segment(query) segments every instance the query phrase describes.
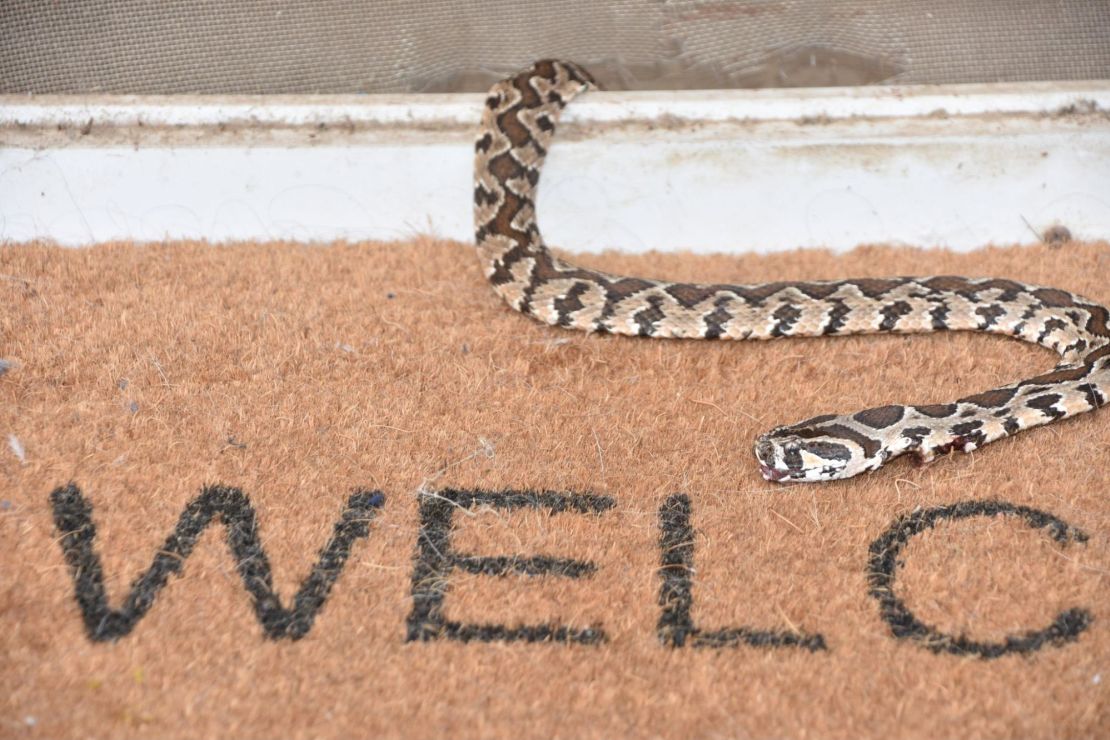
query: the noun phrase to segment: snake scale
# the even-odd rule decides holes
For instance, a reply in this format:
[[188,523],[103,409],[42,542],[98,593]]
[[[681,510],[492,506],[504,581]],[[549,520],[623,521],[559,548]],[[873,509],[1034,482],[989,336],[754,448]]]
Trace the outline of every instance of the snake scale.
[[576,95],[597,87],[588,72],[573,63],[547,60],[493,86],[486,100],[477,142],[474,194],[477,250],[487,279],[512,308],[552,325],[585,331],[649,337],[747,340],[877,333],[911,333],[956,330],[1003,334],[1056,350],[1062,359],[1051,371],[947,403],[923,405],[888,405],[848,414],[827,414],[769,431],[753,447],[763,475],[769,481],[821,481],[847,478],[876,468],[893,458],[909,452],[924,462],[954,450],[970,451],[1028,428],[1063,419],[1103,406],[1110,395],[1110,313],[1105,307],[1061,289],[1028,285],[1011,280],[947,276],[874,278],[730,285],[686,283],[609,274],[576,266],[550,253],[536,224],[535,197],[540,173],[561,111]]

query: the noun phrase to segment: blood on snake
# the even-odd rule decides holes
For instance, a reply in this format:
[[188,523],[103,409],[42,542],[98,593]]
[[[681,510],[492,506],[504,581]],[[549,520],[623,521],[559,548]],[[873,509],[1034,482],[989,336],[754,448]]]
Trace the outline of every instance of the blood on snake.
[[1110,396],[1110,313],[1104,306],[1062,289],[1024,284],[1009,279],[948,276],[871,278],[727,285],[687,283],[611,274],[577,266],[552,254],[543,241],[536,220],[535,201],[540,171],[552,142],[559,113],[575,96],[598,87],[588,72],[572,62],[545,60],[493,86],[486,99],[476,147],[474,200],[477,250],[487,279],[513,309],[552,325],[581,331],[660,338],[759,340],[776,338],[949,331],[974,331],[1006,335],[1052,349],[1062,357],[1051,371],[941,404],[883,406],[846,414],[826,414],[768,431],[757,439],[753,448],[764,478],[776,482],[825,481],[853,477],[909,452],[925,463],[954,450],[967,452],[1026,429],[1071,417],[1104,406]]

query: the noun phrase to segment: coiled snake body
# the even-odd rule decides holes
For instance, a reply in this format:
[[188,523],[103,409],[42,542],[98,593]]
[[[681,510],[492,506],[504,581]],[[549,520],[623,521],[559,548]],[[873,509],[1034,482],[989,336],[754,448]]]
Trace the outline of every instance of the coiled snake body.
[[534,194],[560,111],[576,94],[596,88],[591,76],[579,66],[568,62],[542,61],[522,73],[496,84],[488,95],[476,146],[475,201],[476,243],[485,274],[495,289],[514,309],[552,325],[587,331],[662,338],[737,339],[965,330],[1003,334],[1051,348],[1061,354],[1061,362],[1049,372],[944,404],[883,406],[848,414],[829,414],[769,431],[757,440],[754,450],[764,477],[772,481],[814,481],[846,478],[874,469],[896,456],[911,452],[924,462],[953,450],[969,451],[1025,429],[1099,408],[1110,395],[1110,314],[1105,307],[1063,290],[1022,284],[1011,280],[946,276],[726,285],[684,283],[615,275],[578,267],[554,256],[545,246],[536,223]]

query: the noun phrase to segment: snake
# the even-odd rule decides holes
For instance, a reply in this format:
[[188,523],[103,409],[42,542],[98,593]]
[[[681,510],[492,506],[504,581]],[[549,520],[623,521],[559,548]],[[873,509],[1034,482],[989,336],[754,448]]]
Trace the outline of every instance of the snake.
[[577,96],[599,86],[584,68],[570,61],[540,60],[522,72],[496,83],[487,94],[475,147],[474,211],[476,248],[486,279],[511,308],[552,326],[588,332],[641,337],[714,340],[765,340],[777,338],[966,331],[1005,335],[1051,349],[1061,356],[1052,370],[947,403],[915,405],[890,404],[851,413],[825,414],[770,430],[757,438],[753,450],[764,479],[775,482],[809,482],[845,479],[872,470],[906,453],[924,463],[954,451],[969,452],[1022,431],[1100,408],[1110,396],[1110,313],[1104,306],[1068,291],[1000,278],[972,278],[952,275],[726,284],[701,284],[612,274],[573,264],[548,250],[536,222],[536,195],[541,169],[551,145],[560,111]]

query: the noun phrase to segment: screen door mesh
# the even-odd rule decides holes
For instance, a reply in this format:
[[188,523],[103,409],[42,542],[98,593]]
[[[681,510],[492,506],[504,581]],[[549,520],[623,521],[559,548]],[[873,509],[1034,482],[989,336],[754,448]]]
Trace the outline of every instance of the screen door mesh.
[[722,88],[1091,79],[1110,78],[1110,1],[1101,0],[589,0],[492,2],[488,0],[425,0],[421,2],[325,0],[0,0],[0,92],[13,93],[250,94],[480,91],[502,75],[541,57],[567,57],[589,66],[610,89]]

